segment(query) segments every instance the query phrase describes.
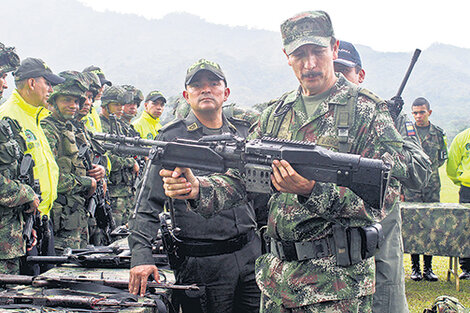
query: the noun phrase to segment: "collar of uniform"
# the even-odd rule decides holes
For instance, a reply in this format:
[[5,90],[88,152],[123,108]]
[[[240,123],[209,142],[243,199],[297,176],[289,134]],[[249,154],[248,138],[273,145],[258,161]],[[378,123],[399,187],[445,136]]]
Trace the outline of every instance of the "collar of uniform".
[[[43,107],[40,106],[36,107],[26,102],[22,97],[17,90],[18,89],[15,89],[12,94],[12,98],[13,98],[15,103],[27,114],[33,117],[37,117],[40,112],[42,116],[40,117],[45,117],[45,115],[43,114],[49,115],[48,110]],[[42,111],[45,110],[44,112]]]
[[353,84],[346,80],[346,78],[340,73],[337,80],[330,93],[330,95],[327,101],[329,104],[336,105],[346,105],[348,102],[350,95],[350,90],[352,87],[356,87],[357,86]]
[[[207,129],[197,118],[194,114],[192,110],[191,110],[189,114],[185,120],[184,121],[187,127],[187,131],[189,132],[193,132],[202,129],[203,134],[205,134],[205,129]],[[233,132],[237,131],[236,130],[235,126],[234,126],[230,123],[229,122],[223,114],[222,113],[223,122],[222,129],[222,133]]]
[[142,118],[149,122],[150,124],[154,126],[159,122],[159,118],[156,118],[156,119],[147,112],[145,111],[143,111],[142,116]]

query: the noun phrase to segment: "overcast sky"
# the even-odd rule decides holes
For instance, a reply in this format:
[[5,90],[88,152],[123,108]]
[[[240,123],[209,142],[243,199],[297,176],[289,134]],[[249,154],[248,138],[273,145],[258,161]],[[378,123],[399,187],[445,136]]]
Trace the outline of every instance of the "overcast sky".
[[310,10],[324,10],[330,14],[337,38],[369,46],[378,51],[412,51],[416,48],[425,49],[434,42],[449,44],[460,47],[470,48],[468,8],[464,0],[431,1],[413,0],[391,0],[387,1],[375,0],[292,0],[284,1],[262,0],[242,0],[234,1],[222,0],[216,1],[198,0],[78,0],[98,11],[108,10],[123,13],[132,13],[143,16],[149,19],[158,19],[172,12],[186,12],[199,16],[209,22],[233,26],[244,26],[275,31],[279,31],[279,25],[286,19],[301,11]]

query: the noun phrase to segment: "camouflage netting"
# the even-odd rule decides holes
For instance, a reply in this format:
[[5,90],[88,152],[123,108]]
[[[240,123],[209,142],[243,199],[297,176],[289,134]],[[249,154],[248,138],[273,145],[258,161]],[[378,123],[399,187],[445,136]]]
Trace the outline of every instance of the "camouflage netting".
[[402,228],[405,253],[447,256],[470,257],[470,204],[444,203],[401,203],[401,209],[403,224]]

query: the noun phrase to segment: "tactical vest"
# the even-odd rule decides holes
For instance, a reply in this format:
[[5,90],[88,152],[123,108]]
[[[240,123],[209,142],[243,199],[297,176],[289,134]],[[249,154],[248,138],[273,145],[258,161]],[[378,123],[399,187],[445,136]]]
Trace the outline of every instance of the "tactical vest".
[[[353,85],[348,92],[348,100],[346,104],[335,104],[334,107],[335,125],[337,130],[338,146],[336,147],[339,152],[345,153],[349,153],[351,148],[351,144],[354,138],[350,131],[350,129],[354,122],[356,107],[359,95],[363,95],[368,97],[373,101],[377,103],[383,101],[368,90]],[[295,101],[300,95],[301,90],[299,87],[294,101],[284,104],[285,100],[290,93],[290,92],[283,94],[280,98],[274,105],[276,105],[269,118],[266,130],[266,136],[277,138],[281,133],[283,139],[284,138],[288,137],[289,121],[293,111],[292,108]]]

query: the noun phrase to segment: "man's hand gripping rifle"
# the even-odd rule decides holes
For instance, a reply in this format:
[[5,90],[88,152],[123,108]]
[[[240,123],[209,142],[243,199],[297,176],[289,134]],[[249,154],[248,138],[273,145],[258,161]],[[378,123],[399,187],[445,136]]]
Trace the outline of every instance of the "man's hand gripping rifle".
[[97,133],[93,136],[99,140],[105,141],[103,147],[117,154],[129,155],[143,155],[148,156],[151,162],[161,164],[163,168],[185,167],[219,173],[224,173],[230,168],[240,170],[248,192],[267,193],[272,193],[270,178],[272,161],[282,159],[288,161],[295,170],[303,177],[320,182],[334,183],[339,186],[347,187],[360,197],[369,205],[375,208],[382,207],[390,175],[390,165],[385,163],[381,160],[362,157],[358,155],[334,152],[309,142],[289,141],[270,138],[265,138],[246,141],[228,134],[210,136],[206,136],[198,140],[177,139],[173,142],[167,142]]

